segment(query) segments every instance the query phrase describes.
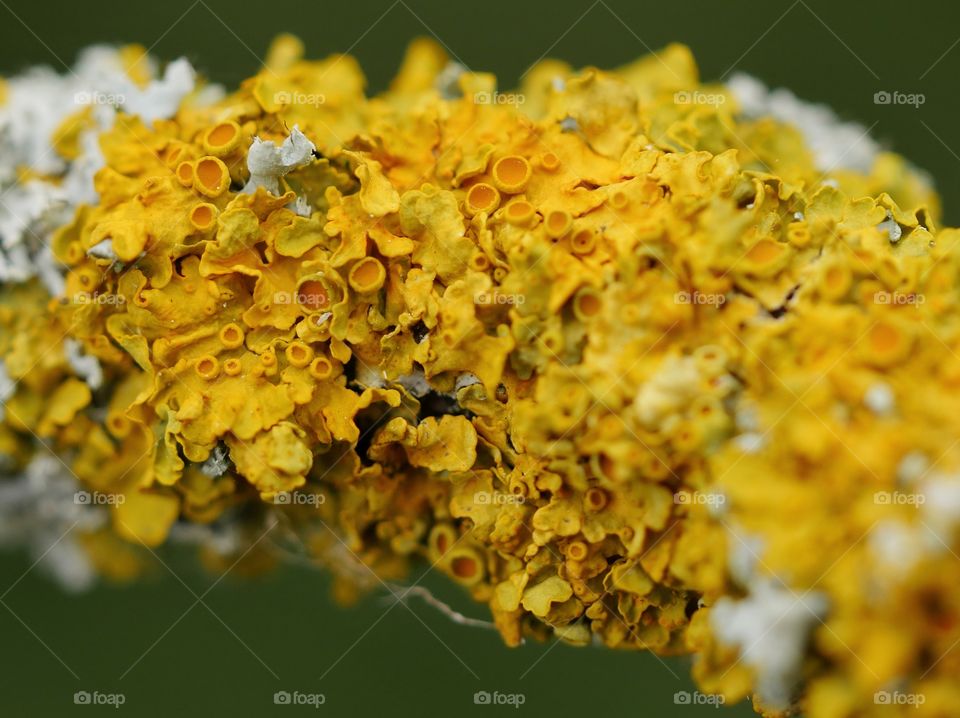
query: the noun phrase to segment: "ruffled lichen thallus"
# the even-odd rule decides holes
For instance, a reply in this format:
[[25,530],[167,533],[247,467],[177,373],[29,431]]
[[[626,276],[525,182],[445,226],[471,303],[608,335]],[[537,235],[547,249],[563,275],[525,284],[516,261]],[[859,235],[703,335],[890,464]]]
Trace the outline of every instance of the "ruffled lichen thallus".
[[[81,550],[100,576],[133,578],[150,548],[179,536],[206,537],[201,554],[213,566],[266,567],[281,531],[293,530],[307,556],[334,571],[339,597],[404,577],[415,560],[435,567],[484,605],[507,645],[531,638],[690,654],[701,689],[735,700],[750,696],[763,712],[798,710],[813,718],[877,715],[959,715],[960,552],[960,233],[938,226],[939,204],[927,177],[894,153],[872,151],[867,163],[824,162],[804,130],[757,108],[757,95],[701,84],[689,50],[677,45],[612,72],[541,61],[513,94],[500,94],[493,76],[458,67],[432,41],[414,41],[388,91],[367,98],[363,74],[348,55],[305,61],[298,40],[281,37],[261,70],[231,94],[133,62],[130,48],[113,51],[138,102],[73,108],[49,138],[62,164],[47,171],[19,167],[10,187],[81,195],[55,223],[5,237],[0,312],[4,410],[0,444],[10,487],[50,457],[106,519],[77,527]],[[14,78],[0,95],[16,111]],[[882,696],[923,696],[909,705]],[[275,519],[284,526],[259,541]]]

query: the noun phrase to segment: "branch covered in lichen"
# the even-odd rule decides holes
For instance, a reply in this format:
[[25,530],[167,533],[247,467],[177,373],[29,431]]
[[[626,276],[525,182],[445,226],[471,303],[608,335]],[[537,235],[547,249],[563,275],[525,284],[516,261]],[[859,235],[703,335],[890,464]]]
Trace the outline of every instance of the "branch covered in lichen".
[[[5,411],[0,437],[7,479],[0,481],[6,536],[42,545],[44,536],[82,517],[60,571],[78,587],[96,573],[123,579],[137,574],[146,547],[177,539],[200,541],[208,561],[262,566],[273,554],[264,538],[279,517],[313,560],[334,570],[340,597],[405,576],[412,560],[426,560],[484,603],[508,645],[528,636],[697,655],[694,674],[704,689],[734,700],[753,695],[767,711],[796,708],[815,718],[879,714],[876,693],[922,695],[930,715],[955,714],[958,627],[956,529],[960,514],[960,324],[958,231],[937,228],[938,201],[923,177],[895,155],[849,145],[850,129],[832,120],[815,128],[782,123],[763,90],[744,77],[727,86],[701,86],[690,52],[678,45],[613,72],[540,62],[514,94],[500,94],[492,76],[455,67],[430,41],[414,42],[389,90],[371,98],[351,57],[304,61],[297,40],[278,39],[264,68],[231,95],[196,86],[180,65],[162,79],[136,50],[99,51],[118,88],[103,105],[80,65],[72,79],[46,74],[47,91],[11,79],[0,119],[12,155],[0,179],[12,194],[1,224],[0,350]],[[59,99],[81,86],[92,104],[63,110],[58,126],[34,128],[56,151],[45,165],[24,141],[27,112],[41,90]]]

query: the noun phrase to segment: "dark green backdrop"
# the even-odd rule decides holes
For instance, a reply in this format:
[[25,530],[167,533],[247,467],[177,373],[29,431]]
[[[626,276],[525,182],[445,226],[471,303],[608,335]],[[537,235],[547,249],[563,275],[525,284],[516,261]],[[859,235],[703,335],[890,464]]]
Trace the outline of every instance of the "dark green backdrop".
[[[3,595],[30,566],[22,555],[0,555],[0,595],[12,611],[0,608],[3,669],[0,673],[0,715],[5,717],[110,714],[115,709],[72,705],[75,690],[125,693],[126,703],[117,714],[143,716],[200,715],[557,715],[710,716],[713,707],[675,705],[674,692],[691,689],[688,662],[606,650],[534,645],[508,651],[493,632],[456,625],[415,599],[386,613],[382,597],[373,596],[346,611],[331,602],[325,576],[295,567],[256,581],[225,578],[182,619],[184,613],[215,580],[183,555],[162,556],[184,583],[159,565],[154,579],[129,587],[104,587],[80,596],[67,596],[33,570]],[[956,122],[956,78],[960,71],[960,8],[941,0],[773,1],[522,0],[473,2],[402,0],[298,3],[207,0],[46,1],[0,0],[0,75],[30,64],[72,62],[78,49],[93,42],[140,42],[164,60],[184,55],[210,77],[231,86],[255,71],[271,37],[284,30],[300,34],[312,56],[350,50],[367,70],[371,91],[384,88],[410,37],[432,33],[469,67],[496,72],[507,88],[544,52],[579,65],[615,66],[674,40],[691,45],[706,79],[718,78],[734,67],[836,108],[844,116],[872,126],[874,135],[932,173],[943,196],[948,221],[960,223],[960,129]],[[274,706],[276,690],[325,693],[327,703],[319,708]],[[525,694],[523,708],[474,706],[473,694],[480,690]],[[873,94],[881,89],[926,95],[923,107],[874,105]],[[424,582],[465,612],[481,618],[483,613],[438,576]],[[723,715],[751,715],[744,704]],[[123,678],[119,677],[156,641],[155,645]]]

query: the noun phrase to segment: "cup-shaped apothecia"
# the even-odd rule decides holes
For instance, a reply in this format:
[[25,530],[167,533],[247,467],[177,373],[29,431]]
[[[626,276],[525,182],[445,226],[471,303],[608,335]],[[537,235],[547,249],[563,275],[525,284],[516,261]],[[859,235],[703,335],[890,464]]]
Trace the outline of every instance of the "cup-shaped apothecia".
[[214,224],[218,215],[218,209],[213,205],[206,202],[200,202],[193,207],[190,212],[189,217],[192,226],[198,231],[205,231],[211,228]]
[[380,261],[372,257],[366,257],[356,262],[350,270],[348,276],[349,285],[355,291],[361,294],[366,294],[377,291],[382,287],[386,278],[386,270]]
[[491,173],[494,185],[502,192],[509,194],[516,194],[522,192],[526,186],[531,174],[530,164],[524,157],[517,155],[510,155],[496,160]]
[[295,302],[308,312],[317,312],[328,311],[333,305],[343,300],[344,288],[336,282],[331,280],[332,272],[318,272],[302,277],[297,285],[295,295]]
[[229,170],[221,159],[211,156],[207,156],[200,159],[195,163],[193,177],[193,186],[195,190],[208,197],[216,197],[223,193],[229,186],[230,182]]
[[488,183],[480,182],[470,187],[467,193],[464,205],[466,213],[471,216],[481,213],[491,214],[499,206],[500,200],[500,195],[497,189]]
[[237,123],[232,121],[226,121],[214,125],[204,133],[202,142],[204,150],[210,155],[217,157],[223,157],[230,154],[240,146],[242,135],[241,129]]

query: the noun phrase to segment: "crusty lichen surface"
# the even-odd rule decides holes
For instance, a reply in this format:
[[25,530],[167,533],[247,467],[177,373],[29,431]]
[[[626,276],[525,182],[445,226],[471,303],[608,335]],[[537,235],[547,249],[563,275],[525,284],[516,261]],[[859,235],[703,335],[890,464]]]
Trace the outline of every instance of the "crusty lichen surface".
[[[182,72],[160,80],[130,48],[117,54],[144,111],[124,105],[105,119],[89,106],[69,114],[51,139],[62,164],[40,171],[20,167],[12,188],[41,186],[59,198],[80,160],[91,162],[92,191],[66,201],[71,213],[47,225],[28,217],[18,245],[5,236],[0,332],[5,412],[0,434],[8,487],[61,471],[89,498],[78,529],[81,550],[99,574],[135,577],[145,550],[179,535],[207,536],[204,552],[211,564],[263,566],[273,555],[275,520],[338,576],[337,593],[347,599],[377,577],[400,581],[413,561],[425,560],[484,603],[508,645],[532,637],[695,655],[694,675],[704,690],[814,717],[960,714],[959,640],[960,402],[960,233],[938,226],[939,204],[926,179],[895,154],[877,153],[868,169],[820,164],[797,127],[744,111],[730,87],[701,85],[689,50],[676,45],[615,71],[575,70],[555,60],[539,63],[512,95],[500,94],[493,76],[456,69],[432,41],[414,41],[389,91],[367,98],[360,68],[348,55],[308,62],[294,38],[277,40],[263,69],[229,95],[182,87]],[[923,695],[920,707],[875,696]]]

